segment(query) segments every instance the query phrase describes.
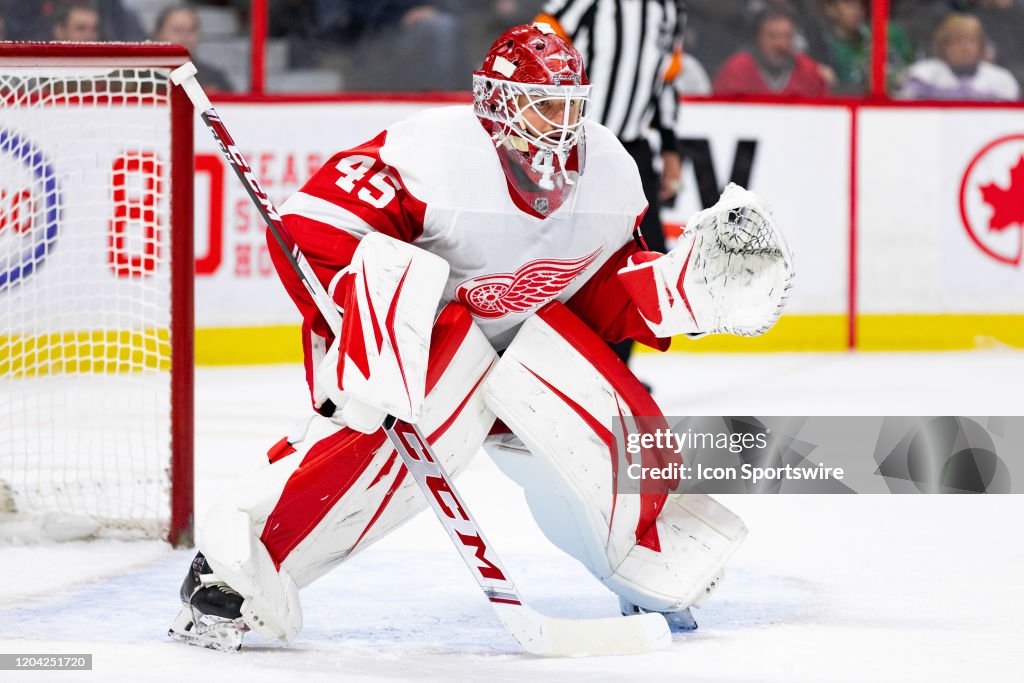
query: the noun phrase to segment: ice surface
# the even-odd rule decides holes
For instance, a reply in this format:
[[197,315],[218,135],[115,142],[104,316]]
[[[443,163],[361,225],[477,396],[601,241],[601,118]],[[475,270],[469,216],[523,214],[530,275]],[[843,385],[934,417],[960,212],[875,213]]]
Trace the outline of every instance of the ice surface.
[[[239,655],[185,648],[164,635],[178,607],[176,593],[192,552],[171,550],[163,543],[103,541],[0,548],[0,653],[94,653],[94,672],[0,674],[0,680],[290,681],[295,680],[511,680],[848,681],[1019,681],[1024,665],[1020,611],[1024,603],[1024,549],[1018,524],[1024,513],[1023,496],[733,496],[724,501],[744,517],[751,531],[716,595],[696,615],[701,629],[677,637],[669,650],[635,657],[553,660],[523,656],[496,620],[436,521],[426,513],[308,588],[303,594],[306,625],[290,646],[249,636]],[[638,375],[654,384],[656,397],[668,414],[887,414],[1024,415],[1024,353],[996,351],[983,353],[877,354],[640,355],[633,365]],[[294,366],[200,369],[197,373],[197,515],[201,515],[238,471],[259,466],[267,448],[308,411],[301,369]],[[467,502],[508,565],[525,596],[539,610],[557,616],[610,616],[617,601],[578,565],[549,545],[529,518],[521,493],[482,454],[458,482]]]

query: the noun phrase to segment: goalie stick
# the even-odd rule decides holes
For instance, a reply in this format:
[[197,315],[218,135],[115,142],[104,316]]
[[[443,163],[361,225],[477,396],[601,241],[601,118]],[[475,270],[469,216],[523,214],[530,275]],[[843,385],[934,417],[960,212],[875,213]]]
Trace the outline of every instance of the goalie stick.
[[[672,640],[665,617],[656,613],[596,619],[563,619],[546,617],[527,606],[495,553],[418,427],[389,415],[382,426],[418,485],[505,627],[526,652],[546,656],[591,656],[644,653],[667,646]],[[273,204],[196,79],[197,68],[190,62],[171,72],[171,80],[184,89],[250,197],[254,201],[272,234],[335,334],[341,334],[341,315],[294,241]]]

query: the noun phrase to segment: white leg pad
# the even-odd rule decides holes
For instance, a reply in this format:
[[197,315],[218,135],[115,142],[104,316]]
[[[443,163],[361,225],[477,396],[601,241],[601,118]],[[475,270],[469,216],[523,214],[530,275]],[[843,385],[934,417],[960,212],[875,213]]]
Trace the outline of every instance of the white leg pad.
[[[616,479],[623,476],[613,442],[611,426],[614,419],[629,428],[635,417],[645,416],[644,425],[648,429],[663,421],[660,410],[636,379],[599,338],[561,304],[550,304],[525,323],[484,383],[486,403],[523,442],[520,448],[513,438],[491,438],[485,446],[488,453],[506,474],[522,486],[536,521],[549,540],[584,564],[606,587],[644,609],[669,612],[686,608],[703,597],[747,532],[741,520],[723,506],[705,495],[670,495],[666,492],[618,493]],[[644,462],[657,455],[644,452]]]
[[669,612],[700,604],[720,583],[726,563],[746,537],[747,529],[739,517],[705,493],[670,495],[657,521],[660,550],[656,551],[640,545],[634,547],[612,575],[602,578],[602,582],[618,595],[647,610]]

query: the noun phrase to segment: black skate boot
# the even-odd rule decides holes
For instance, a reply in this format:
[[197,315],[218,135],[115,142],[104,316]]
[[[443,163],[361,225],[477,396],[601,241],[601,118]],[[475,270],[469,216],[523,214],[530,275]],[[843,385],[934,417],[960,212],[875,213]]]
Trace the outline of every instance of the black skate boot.
[[225,651],[240,649],[243,635],[248,629],[241,617],[242,597],[214,575],[202,553],[197,553],[181,587],[180,594],[183,607],[168,632],[171,638],[192,645]]

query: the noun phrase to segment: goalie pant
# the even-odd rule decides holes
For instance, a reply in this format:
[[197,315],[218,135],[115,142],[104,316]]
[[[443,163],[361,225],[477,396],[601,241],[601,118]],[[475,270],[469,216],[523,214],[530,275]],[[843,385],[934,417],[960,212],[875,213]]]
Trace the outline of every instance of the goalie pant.
[[[584,564],[607,588],[644,609],[660,611],[680,610],[698,601],[747,533],[740,519],[708,496],[667,494],[662,481],[629,496],[616,491],[622,472],[607,418],[616,415],[625,429],[633,426],[633,416],[648,416],[645,430],[665,424],[653,399],[599,337],[563,305],[553,301],[525,323],[500,359],[465,308],[449,302],[434,323],[428,355],[425,399],[419,425],[449,472],[457,476],[483,445],[505,473],[524,487],[528,504],[541,529],[554,544]],[[207,513],[200,546],[215,573],[245,598],[243,613],[250,626],[265,636],[292,640],[303,625],[299,590],[408,520],[425,506],[421,493],[382,431],[364,435],[318,414],[270,449],[268,466],[238,483]],[[674,455],[645,450],[638,456],[656,466]]]

